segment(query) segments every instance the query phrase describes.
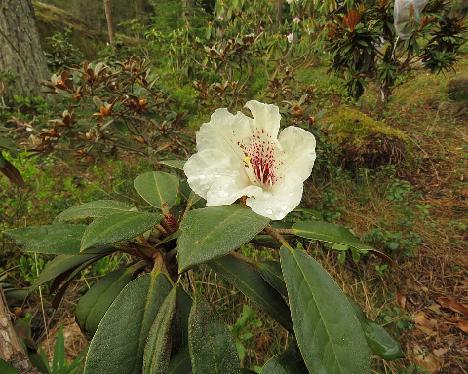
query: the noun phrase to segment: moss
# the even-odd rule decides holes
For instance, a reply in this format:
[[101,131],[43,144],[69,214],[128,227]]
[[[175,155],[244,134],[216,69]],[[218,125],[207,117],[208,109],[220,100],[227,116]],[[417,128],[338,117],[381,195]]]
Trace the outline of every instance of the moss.
[[321,121],[321,128],[328,136],[330,142],[341,150],[342,156],[342,162],[345,166],[352,167],[374,167],[390,163],[398,163],[404,159],[406,145],[408,138],[406,134],[402,131],[391,127],[380,121],[375,120],[367,115],[353,108],[342,106],[331,112]]
[[72,31],[71,38],[72,43],[82,51],[87,58],[94,58],[99,50],[105,46],[106,35],[95,30],[78,18],[75,17],[63,10],[54,6],[37,1],[33,1],[33,5],[35,10],[37,20],[37,24],[43,47],[47,47],[46,37],[50,37],[56,32],[62,32],[69,27]]

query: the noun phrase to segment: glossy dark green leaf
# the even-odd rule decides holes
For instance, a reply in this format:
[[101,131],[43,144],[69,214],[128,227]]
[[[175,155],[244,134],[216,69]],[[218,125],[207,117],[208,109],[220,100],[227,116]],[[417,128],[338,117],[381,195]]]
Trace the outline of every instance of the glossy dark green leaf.
[[143,374],[166,374],[169,366],[171,351],[171,328],[175,316],[176,302],[176,295],[177,289],[174,287],[169,294],[160,308],[152,325],[147,338],[143,356]]
[[178,351],[171,359],[169,367],[167,373],[170,374],[192,374],[192,369],[190,356],[188,346],[185,346]]
[[129,211],[98,218],[89,225],[83,235],[81,243],[81,251],[96,246],[102,246],[132,239],[145,232],[151,229],[162,220],[162,216],[159,214],[133,211]]
[[264,311],[287,329],[292,332],[292,322],[289,308],[281,295],[263,279],[255,267],[233,255],[228,255],[219,259],[209,262],[208,265],[221,276],[231,283],[249,298]]
[[136,208],[128,204],[117,201],[109,200],[98,200],[81,205],[77,206],[71,207],[60,213],[56,218],[56,222],[63,222],[87,218],[95,218],[102,217],[113,214],[118,213],[129,211],[136,210]]
[[269,219],[256,214],[251,209],[238,205],[210,207],[190,211],[182,222],[180,228],[182,233],[178,240],[177,252],[180,273],[193,266],[221,257],[244,244],[248,242],[268,225]]
[[353,374],[363,374],[370,373],[370,353],[362,327],[351,305],[339,287],[328,273],[324,270],[320,264],[303,251],[295,249],[289,249],[281,247],[281,264],[288,291],[295,335],[303,358],[309,370],[314,373]]
[[111,304],[122,290],[133,278],[135,273],[142,264],[137,264],[125,269],[116,270],[104,276],[97,282],[80,298],[75,311],[75,318],[81,328],[91,337],[95,334],[99,323]]
[[298,349],[295,345],[292,345],[284,352],[271,358],[271,359],[266,362],[261,371],[260,374],[308,374],[309,372],[307,369]]
[[398,341],[397,341],[381,326],[375,322],[367,318],[359,305],[355,301],[348,297],[348,299],[355,312],[357,317],[361,323],[369,346],[373,353],[378,356],[387,360],[392,360],[404,357],[404,354]]
[[86,225],[62,224],[54,224],[56,225],[33,226],[8,230],[3,233],[13,239],[21,248],[24,252],[35,252],[49,254],[74,254],[79,253],[81,240],[86,228]]
[[171,283],[164,274],[152,272],[154,273],[144,275],[129,283],[116,298],[107,311],[101,321],[90,345],[86,360],[85,369],[85,374],[101,374],[114,373],[141,374],[143,362],[143,351],[150,328],[160,307],[172,288]]
[[286,286],[283,276],[280,262],[276,261],[269,260],[267,261],[263,261],[258,263],[257,267],[259,272],[262,277],[266,281],[280,293],[283,297],[288,297]]
[[343,226],[321,221],[302,221],[294,224],[292,229],[295,235],[303,238],[328,242],[331,243],[343,244],[365,251],[374,249],[370,246],[362,242],[347,229]]
[[369,320],[363,324],[364,330],[368,344],[374,354],[386,360],[393,360],[405,357],[400,345],[383,327],[376,323]]
[[205,301],[197,297],[192,307],[189,320],[189,349],[191,360],[193,374],[240,374],[240,364],[236,349],[231,335],[226,325],[220,321],[210,305]]
[[179,186],[179,181],[176,176],[168,173],[157,171],[143,173],[137,177],[134,182],[134,186],[139,195],[149,204],[160,209],[166,210],[172,207],[176,202]]

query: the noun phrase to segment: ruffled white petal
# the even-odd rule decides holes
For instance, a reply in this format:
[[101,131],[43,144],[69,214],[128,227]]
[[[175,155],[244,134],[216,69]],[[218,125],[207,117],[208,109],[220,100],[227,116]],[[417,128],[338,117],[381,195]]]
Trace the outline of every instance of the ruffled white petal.
[[266,133],[270,134],[273,139],[276,139],[278,135],[280,127],[281,116],[279,112],[279,107],[275,105],[262,103],[255,100],[252,100],[247,102],[245,106],[250,110],[254,118],[253,123],[254,128],[261,131],[263,129]]
[[210,149],[216,149],[225,153],[233,162],[237,161],[242,162],[243,155],[236,143],[238,138],[247,136],[250,132],[252,119],[239,112],[235,115],[232,114],[225,108],[215,110],[211,118],[210,122],[202,125],[196,136],[197,149],[199,152]]
[[207,149],[191,156],[184,166],[184,171],[191,189],[200,196],[207,200],[207,205],[229,205],[233,203],[242,196],[250,196],[258,191],[259,187],[252,186],[243,168],[242,164],[235,163],[224,153],[215,149]]
[[281,168],[280,172],[283,178],[300,178],[301,182],[305,181],[310,175],[316,158],[316,154],[315,150],[316,146],[316,141],[314,135],[307,131],[297,127],[289,127],[282,131],[279,137],[279,142],[282,148],[283,156]]
[[234,115],[223,109],[216,110],[209,123],[205,123],[197,134],[197,153],[188,160],[184,167],[188,182],[193,191],[207,200],[207,206],[230,205],[243,196],[248,196],[247,204],[257,213],[275,220],[281,220],[301,202],[303,188],[303,181],[309,177],[316,158],[315,148],[316,144],[314,136],[310,132],[294,127],[287,128],[278,136],[281,117],[277,106],[250,100],[245,106],[251,110],[253,119],[240,112]]
[[302,197],[303,189],[303,182],[298,180],[292,180],[282,181],[276,184],[271,191],[262,190],[262,191],[247,199],[246,204],[256,213],[274,220],[281,220],[290,212],[299,205]]

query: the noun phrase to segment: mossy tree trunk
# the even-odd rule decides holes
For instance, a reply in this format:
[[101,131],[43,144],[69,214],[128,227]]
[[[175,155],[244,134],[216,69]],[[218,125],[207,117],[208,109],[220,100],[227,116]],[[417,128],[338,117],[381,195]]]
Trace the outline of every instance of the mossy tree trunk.
[[[10,96],[18,94],[26,95],[31,94],[38,94],[40,91],[40,82],[49,78],[46,59],[41,46],[38,33],[36,28],[34,11],[30,0],[0,0],[0,73],[5,72],[11,73],[15,79],[8,85],[6,95]],[[0,75],[0,81],[5,80]]]

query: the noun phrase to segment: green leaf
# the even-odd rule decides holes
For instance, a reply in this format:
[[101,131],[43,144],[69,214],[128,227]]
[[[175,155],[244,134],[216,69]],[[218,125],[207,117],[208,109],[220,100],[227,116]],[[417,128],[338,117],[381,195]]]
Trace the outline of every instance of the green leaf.
[[286,297],[288,296],[285,282],[283,276],[281,268],[281,264],[277,261],[267,260],[268,261],[263,261],[257,264],[258,270],[263,279],[276,289],[282,296]]
[[87,218],[95,218],[102,217],[116,213],[128,211],[136,210],[136,208],[130,205],[118,201],[108,200],[98,200],[78,206],[71,207],[60,213],[56,218],[56,222],[63,222]]
[[226,325],[220,321],[210,305],[205,301],[197,297],[192,307],[189,320],[189,349],[192,365],[193,374],[240,374],[240,364],[236,349],[232,338]]
[[65,364],[65,350],[64,341],[63,328],[61,325],[58,331],[57,336],[57,337],[54,349],[54,355],[52,363],[52,371],[53,373],[57,373],[61,372],[64,368]]
[[19,371],[10,365],[5,361],[1,358],[0,359],[0,373],[5,374],[19,374]]
[[4,234],[14,240],[21,248],[24,252],[35,252],[49,254],[75,254],[80,252],[80,242],[86,227],[85,225],[61,224],[55,225],[33,226],[8,230],[5,231]]
[[159,163],[176,169],[183,170],[183,168],[186,162],[185,160],[162,160],[164,161],[159,161]]
[[130,374],[140,374],[143,363],[143,351],[148,333],[160,307],[172,288],[171,282],[161,273],[157,274],[153,273],[144,275],[129,283],[116,298],[107,311],[101,321],[90,345],[85,364],[85,374],[92,374],[123,373]]
[[107,248],[97,253],[93,251],[86,251],[81,254],[75,255],[59,255],[47,263],[44,269],[39,276],[31,286],[30,291],[45,283],[54,279],[77,268],[84,263],[88,263],[91,261],[95,261],[115,251],[115,248]]
[[188,346],[185,346],[178,351],[171,359],[170,364],[168,370],[168,374],[192,374],[192,369],[190,356]]
[[17,148],[14,142],[9,138],[4,136],[0,136],[0,149],[5,149],[14,152],[18,149]]
[[343,226],[321,221],[302,221],[294,224],[292,228],[295,235],[303,238],[347,245],[363,251],[373,250],[372,246],[366,244],[362,242],[347,229]]
[[260,374],[308,374],[309,372],[306,367],[300,354],[295,344],[291,344],[286,351],[278,355],[274,356],[269,360],[265,364],[262,368]]
[[99,323],[107,310],[115,299],[123,289],[133,278],[135,273],[141,265],[137,266],[132,266],[126,269],[122,269],[114,271],[104,276],[97,282],[80,298],[75,311],[75,317],[81,329],[85,331],[91,338],[95,333]]
[[168,369],[171,353],[171,327],[175,316],[177,287],[174,287],[169,294],[160,308],[152,326],[149,332],[144,351],[143,360],[143,374],[166,374]]
[[363,327],[368,344],[373,353],[386,360],[393,360],[405,357],[400,345],[383,327],[373,321],[367,320],[363,325]]
[[253,266],[233,255],[227,255],[222,258],[209,262],[208,265],[221,276],[231,283],[269,315],[290,331],[292,331],[292,324],[290,311],[283,297],[272,287],[265,281]]
[[178,240],[177,253],[180,273],[195,265],[207,262],[222,256],[248,242],[268,225],[269,219],[256,214],[252,210],[239,205],[209,207],[190,211],[182,222],[180,227],[182,234]]
[[344,294],[329,274],[312,258],[303,251],[295,249],[287,249],[282,247],[280,252],[282,268],[288,291],[295,335],[303,358],[309,370],[314,373],[361,374],[370,373],[370,352],[360,323],[356,316],[352,307]]
[[381,326],[375,322],[367,318],[359,305],[355,301],[348,297],[348,299],[355,312],[357,317],[361,323],[369,346],[373,353],[378,356],[387,360],[392,360],[404,357],[404,354],[398,341],[397,341]]
[[133,211],[129,211],[98,218],[89,225],[84,233],[81,243],[81,251],[94,246],[101,246],[119,242],[132,239],[145,232],[151,229],[162,220],[162,216],[159,214]]
[[181,287],[177,287],[176,310],[174,325],[173,342],[173,346],[175,350],[176,350],[184,346],[188,346],[188,321],[190,313],[191,308],[193,303],[190,297]]
[[157,171],[149,172],[139,175],[134,182],[134,186],[139,195],[149,204],[164,211],[172,207],[176,202],[179,186],[179,181],[176,176],[168,173]]

